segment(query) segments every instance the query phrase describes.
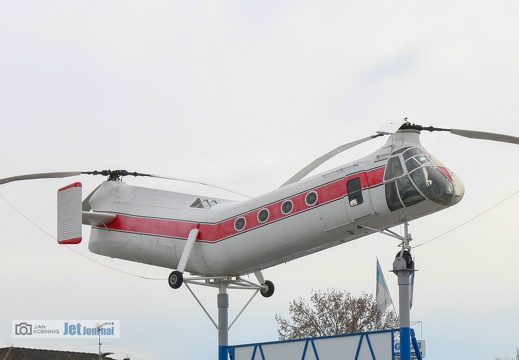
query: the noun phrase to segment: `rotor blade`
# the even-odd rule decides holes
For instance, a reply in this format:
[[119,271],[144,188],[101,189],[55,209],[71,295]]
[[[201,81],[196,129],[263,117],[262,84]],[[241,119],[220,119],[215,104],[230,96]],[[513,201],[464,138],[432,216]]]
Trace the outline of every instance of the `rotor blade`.
[[[15,181],[51,178],[61,178],[82,175],[93,175],[110,176],[109,180],[118,180],[125,176],[138,176],[149,177],[193,183],[199,184],[223,190],[245,197],[249,198],[251,197],[223,187],[203,182],[179,178],[168,177],[157,175],[133,172],[129,172],[125,170],[103,170],[99,171],[95,170],[96,171],[89,171],[83,172],[79,171],[69,172],[59,172],[43,173],[22,175],[1,179],[0,180],[0,185]],[[88,202],[92,195],[98,190],[99,186],[91,192],[83,202],[83,211],[90,211],[90,206]]]
[[280,186],[282,187],[298,181],[303,178],[316,168],[322,164],[336,155],[355,146],[385,134],[379,132],[379,134],[370,136],[353,142],[342,145],[329,152],[318,158],[297,173],[284,183]]
[[76,176],[83,174],[79,171],[75,171],[73,172],[57,172],[45,173],[31,174],[15,176],[7,178],[0,179],[0,185],[15,181],[28,180],[38,179],[55,178],[62,178]]
[[450,129],[450,132],[453,134],[469,138],[503,142],[511,143],[519,145],[519,137],[514,137],[514,136],[492,133],[477,131],[458,129]]
[[192,183],[202,185],[219,189],[242,196],[248,198],[250,198],[250,196],[225,188],[220,186],[204,182],[193,180],[181,178],[169,177],[159,175],[147,174],[145,175],[148,176],[155,178],[170,180],[184,182]]

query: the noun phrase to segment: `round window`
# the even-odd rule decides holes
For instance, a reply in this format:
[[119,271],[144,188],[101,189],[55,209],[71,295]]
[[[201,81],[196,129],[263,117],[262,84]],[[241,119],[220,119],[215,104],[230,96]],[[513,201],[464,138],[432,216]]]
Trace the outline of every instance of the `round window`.
[[305,201],[308,206],[312,206],[312,205],[316,204],[316,203],[318,199],[318,195],[316,192],[312,191],[307,194],[305,198]]
[[263,209],[261,210],[260,210],[257,217],[259,222],[262,223],[266,222],[269,218],[269,213],[268,209]]
[[243,230],[245,228],[246,222],[245,218],[241,217],[237,219],[236,218],[234,225],[236,230],[239,231]]
[[292,211],[293,207],[293,202],[291,200],[287,200],[282,204],[281,209],[283,214],[288,214]]

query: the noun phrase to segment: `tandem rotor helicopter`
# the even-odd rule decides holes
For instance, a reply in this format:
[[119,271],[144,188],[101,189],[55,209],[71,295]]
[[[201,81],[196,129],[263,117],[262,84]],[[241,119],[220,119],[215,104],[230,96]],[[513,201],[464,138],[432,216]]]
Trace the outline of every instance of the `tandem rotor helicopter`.
[[[89,250],[96,254],[173,269],[168,279],[169,285],[176,289],[183,285],[185,272],[206,282],[217,281],[222,279],[255,287],[265,298],[274,294],[274,284],[263,277],[261,270],[378,232],[387,233],[393,227],[447,208],[460,202],[464,194],[464,185],[454,173],[422,147],[419,136],[421,131],[446,131],[465,137],[519,144],[519,137],[476,131],[428,127],[412,124],[405,119],[386,123],[376,134],[341,146],[318,158],[287,181],[279,188],[265,194],[241,201],[228,200],[128,185],[121,179],[126,176],[164,177],[121,170],[85,171],[32,174],[0,179],[0,185],[14,181],[44,178],[62,178],[85,174],[108,176],[106,180],[83,200],[80,181],[58,190],[58,243],[63,244],[79,244],[82,239],[82,224],[91,226]],[[313,176],[305,176],[327,160],[341,152],[367,141],[385,135],[390,136],[384,146],[359,160]],[[240,277],[254,273],[259,283],[252,283]]]

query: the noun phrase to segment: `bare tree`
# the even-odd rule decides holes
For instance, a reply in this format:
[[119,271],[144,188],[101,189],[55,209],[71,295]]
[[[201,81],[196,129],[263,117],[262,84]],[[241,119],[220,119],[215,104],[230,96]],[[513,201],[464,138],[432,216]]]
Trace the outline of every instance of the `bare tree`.
[[495,356],[495,360],[519,360],[519,347],[516,347],[516,353],[514,357],[507,356],[506,358],[496,357]]
[[353,296],[348,292],[329,288],[326,292],[320,291],[312,291],[309,305],[302,297],[289,303],[289,311],[291,320],[284,319],[281,315],[277,314],[275,318],[279,325],[278,334],[280,340],[285,340],[312,337],[326,336],[389,329],[398,327],[398,318],[394,311],[381,312],[373,296],[365,293],[358,297]]

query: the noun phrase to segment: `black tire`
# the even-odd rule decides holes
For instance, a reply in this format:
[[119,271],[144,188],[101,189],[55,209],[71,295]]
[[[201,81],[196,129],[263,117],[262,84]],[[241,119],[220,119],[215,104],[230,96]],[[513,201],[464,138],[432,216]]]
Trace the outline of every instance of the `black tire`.
[[274,285],[271,281],[267,280],[266,280],[264,284],[263,283],[264,288],[260,290],[262,296],[266,298],[271,297],[274,293],[275,289]]
[[183,283],[183,275],[181,272],[177,271],[173,271],[169,276],[168,279],[168,283],[171,288],[176,289],[180,288]]

